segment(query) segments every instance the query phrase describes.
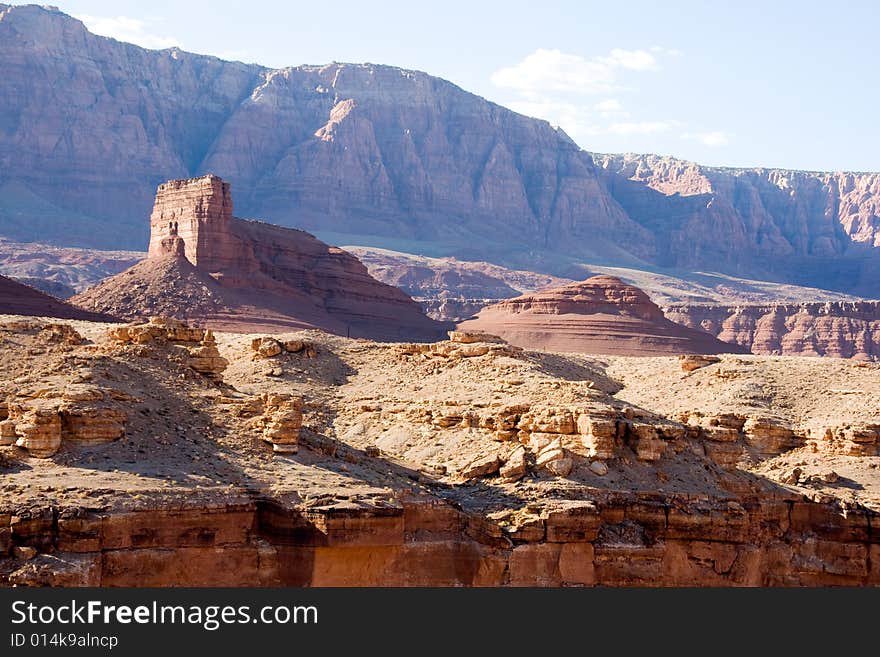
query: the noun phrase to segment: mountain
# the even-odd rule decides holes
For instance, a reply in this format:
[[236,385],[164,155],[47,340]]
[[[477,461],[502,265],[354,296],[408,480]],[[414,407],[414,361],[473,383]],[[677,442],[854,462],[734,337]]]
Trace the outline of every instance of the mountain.
[[367,268],[371,276],[385,283],[398,287],[419,302],[430,317],[443,321],[461,321],[478,313],[484,306],[529,292],[574,282],[568,279],[527,271],[513,270],[489,263],[460,261],[454,258],[434,258],[372,248],[348,246],[344,248],[357,257]]
[[665,317],[662,310],[639,288],[626,284],[615,276],[594,276],[584,281],[502,301],[484,308],[476,318],[459,323],[458,328],[464,331],[480,331],[501,336],[511,343],[528,349],[633,356],[651,356],[687,354],[748,353],[743,347],[722,342],[707,333],[674,323]]
[[125,271],[72,298],[70,302],[86,309],[131,319],[162,315],[183,319],[194,319],[212,328],[239,331],[280,331],[305,328],[321,328],[337,334],[387,341],[440,339],[450,327],[425,316],[419,306],[401,290],[375,280],[355,257],[341,249],[327,245],[306,232],[234,217],[230,185],[214,175],[170,181],[159,186],[150,220],[151,237],[148,257]]
[[149,211],[153,188],[164,179],[193,177],[212,171],[234,184],[241,216],[260,216],[280,225],[307,229],[326,241],[388,248],[406,252],[484,261],[565,276],[573,264],[721,271],[743,277],[822,287],[863,296],[876,296],[880,270],[877,209],[880,202],[877,174],[828,174],[771,170],[714,169],[652,156],[593,156],[546,122],[522,116],[424,73],[370,64],[334,64],[271,69],[173,50],[152,51],[90,34],[81,22],[54,9],[0,4],[0,234],[14,239],[108,248],[144,248],[148,236],[140,218]]
[[607,188],[631,218],[652,231],[656,248],[655,265],[676,268],[706,267],[761,279],[776,280],[854,292],[869,297],[880,297],[880,173],[825,173],[756,168],[746,169],[707,167],[673,158],[648,155],[596,155],[596,161]]

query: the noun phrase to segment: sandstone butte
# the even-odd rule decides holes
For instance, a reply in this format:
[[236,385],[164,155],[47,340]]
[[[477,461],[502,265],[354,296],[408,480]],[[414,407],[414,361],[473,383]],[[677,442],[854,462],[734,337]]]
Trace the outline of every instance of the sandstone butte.
[[698,585],[806,586],[880,584],[880,365],[849,360],[735,355],[639,358],[529,352],[482,333],[454,331],[445,342],[388,344],[347,338],[313,330],[270,335],[214,332],[163,317],[125,325],[3,316],[0,324],[0,585],[30,586],[313,585],[557,586]]
[[319,328],[338,334],[382,340],[433,340],[442,336],[445,325],[427,317],[416,303],[401,290],[375,280],[355,257],[341,249],[330,246],[301,231],[234,217],[230,185],[211,174],[194,179],[176,180],[159,185],[150,221],[151,237],[147,259],[71,298],[71,303],[92,311],[109,313],[122,318],[146,318],[157,315],[194,319],[213,328],[275,331],[296,328]]
[[552,351],[639,356],[654,355],[736,353],[747,352],[741,346],[723,342],[702,331],[688,328],[667,319],[660,308],[639,288],[626,284],[617,277],[600,275],[581,282],[508,299],[486,307],[474,318],[457,324],[460,330],[480,331],[501,336],[512,344],[526,348]]

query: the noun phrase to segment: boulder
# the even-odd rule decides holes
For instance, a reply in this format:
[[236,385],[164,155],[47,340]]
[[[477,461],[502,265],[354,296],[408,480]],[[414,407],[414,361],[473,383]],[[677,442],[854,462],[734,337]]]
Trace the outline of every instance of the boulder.
[[515,482],[522,478],[527,472],[527,466],[526,451],[524,446],[519,446],[512,451],[507,457],[499,472],[502,479],[508,482]]

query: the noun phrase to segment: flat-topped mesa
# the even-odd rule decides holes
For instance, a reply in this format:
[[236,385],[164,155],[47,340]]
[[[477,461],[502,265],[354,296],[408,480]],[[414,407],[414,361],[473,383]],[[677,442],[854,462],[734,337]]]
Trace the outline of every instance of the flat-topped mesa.
[[458,329],[464,331],[483,331],[498,335],[514,345],[529,349],[544,349],[552,351],[641,356],[683,354],[711,354],[728,352],[745,353],[744,347],[724,343],[706,333],[676,324],[665,317],[662,311],[642,290],[615,277],[602,275],[580,282],[509,299],[487,306],[473,319],[460,323]]
[[161,257],[169,254],[163,241],[176,236],[182,239],[185,245],[185,256],[194,265],[210,271],[218,255],[230,247],[229,226],[232,219],[233,205],[229,183],[212,174],[201,177],[168,181],[158,186],[154,205],[150,220],[151,235],[148,257]]

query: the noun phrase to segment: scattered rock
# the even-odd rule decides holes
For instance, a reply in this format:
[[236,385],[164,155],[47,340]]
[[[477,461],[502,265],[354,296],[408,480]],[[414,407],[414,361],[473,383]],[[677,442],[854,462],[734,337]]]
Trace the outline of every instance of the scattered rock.
[[796,485],[800,482],[803,472],[800,467],[796,467],[791,470],[783,474],[779,481],[786,484]]
[[497,454],[491,454],[478,457],[473,460],[459,470],[458,475],[464,479],[472,479],[492,475],[498,472],[502,464]]
[[289,340],[283,342],[283,347],[284,351],[291,353],[297,353],[302,351],[309,346],[305,341],[297,339]]
[[282,344],[276,339],[269,337],[260,337],[252,339],[251,346],[252,350],[256,353],[257,357],[262,358],[271,358],[278,355],[282,352],[283,348]]
[[483,343],[506,343],[501,337],[480,331],[455,331],[448,331],[449,342],[464,344]]
[[515,482],[522,478],[527,472],[527,466],[526,451],[524,446],[519,446],[510,453],[499,472],[502,479],[509,482]]
[[12,553],[16,559],[29,561],[37,556],[38,552],[35,548],[28,546],[13,546]]
[[832,484],[836,483],[840,480],[840,476],[835,471],[831,470],[821,475],[822,480],[826,483]]
[[46,324],[39,333],[40,338],[47,342],[58,343],[73,346],[79,345],[85,342],[84,338],[72,327],[66,324]]
[[599,476],[605,476],[608,472],[608,467],[603,461],[595,460],[590,463],[589,468],[593,473]]
[[205,330],[201,343],[198,347],[188,348],[189,357],[188,364],[190,368],[208,377],[216,379],[222,379],[222,374],[228,365],[228,361],[220,355],[219,351],[216,345],[216,340],[211,330]]
[[574,463],[573,459],[566,457],[567,458],[558,459],[550,462],[545,465],[545,468],[550,472],[558,476],[565,477],[569,475],[573,469]]
[[286,394],[269,393],[262,396],[264,407],[263,414],[252,421],[255,426],[262,429],[262,439],[273,444],[273,450],[277,453],[296,453],[303,419],[302,408],[302,397]]
[[686,355],[680,355],[679,358],[681,369],[685,372],[690,372],[722,361],[719,357],[715,356],[692,354],[688,354]]

